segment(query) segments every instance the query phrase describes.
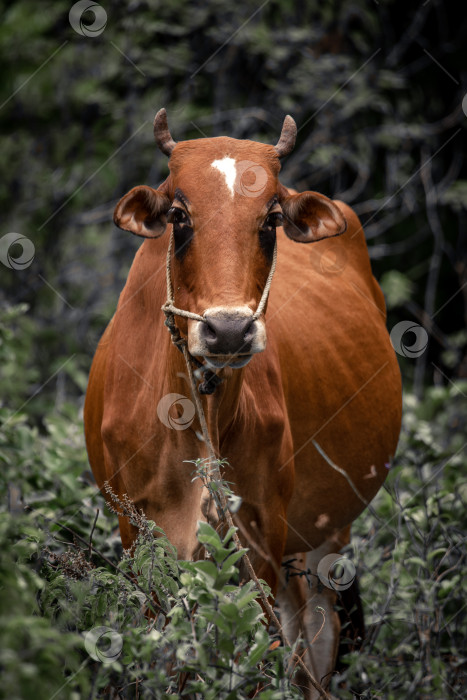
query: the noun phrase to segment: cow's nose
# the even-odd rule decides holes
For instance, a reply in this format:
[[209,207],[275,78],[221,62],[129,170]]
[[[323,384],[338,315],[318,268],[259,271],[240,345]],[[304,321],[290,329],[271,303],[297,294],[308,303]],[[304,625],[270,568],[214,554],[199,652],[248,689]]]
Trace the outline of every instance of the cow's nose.
[[205,323],[202,324],[201,335],[209,352],[213,354],[227,355],[238,354],[250,354],[255,333],[254,328],[254,321],[252,316],[245,317],[236,315],[231,317],[227,314],[217,314],[214,316],[204,315]]

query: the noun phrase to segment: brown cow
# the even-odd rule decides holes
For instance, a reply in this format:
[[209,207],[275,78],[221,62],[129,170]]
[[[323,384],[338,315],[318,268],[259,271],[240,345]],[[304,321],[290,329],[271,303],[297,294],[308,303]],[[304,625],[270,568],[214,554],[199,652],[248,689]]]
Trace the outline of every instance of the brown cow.
[[[135,187],[117,204],[114,219],[118,226],[147,239],[137,252],[115,314],[98,346],[91,371],[85,407],[86,439],[90,462],[100,488],[107,479],[118,494],[125,494],[166,532],[182,559],[197,556],[197,521],[204,518],[201,484],[185,461],[200,457],[199,424],[192,410],[184,360],[168,334],[160,307],[167,301],[166,266],[169,233],[174,235],[174,250],[170,257],[175,306],[203,318],[176,317],[176,324],[192,355],[223,382],[203,388],[212,392],[201,397],[215,448],[231,465],[225,476],[243,501],[237,516],[257,574],[267,580],[280,601],[282,620],[290,639],[301,633],[308,644],[307,663],[317,679],[327,684],[335,663],[339,633],[335,589],[294,577],[288,587],[277,576],[282,557],[296,558],[315,575],[325,558],[349,542],[351,524],[382,485],[398,440],[401,416],[401,386],[399,369],[385,326],[385,306],[382,292],[373,278],[363,230],[355,213],[347,205],[314,192],[294,193],[279,183],[280,158],[294,147],[296,123],[287,116],[278,146],[224,137],[200,139],[175,144],[168,130],[165,110],[159,111],[154,123],[156,142],[169,157],[170,176],[159,188]],[[274,258],[277,231],[277,267],[270,291],[267,313],[255,316]],[[119,519],[123,546],[128,549],[136,536],[133,527],[123,518]],[[178,417],[168,410],[171,403],[184,411]]]

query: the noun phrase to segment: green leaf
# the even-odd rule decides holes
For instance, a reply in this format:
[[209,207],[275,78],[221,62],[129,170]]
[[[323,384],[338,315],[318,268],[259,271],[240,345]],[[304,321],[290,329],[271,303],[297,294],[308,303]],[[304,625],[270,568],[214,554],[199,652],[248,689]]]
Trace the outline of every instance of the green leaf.
[[270,644],[270,639],[264,630],[261,630],[256,633],[255,637],[255,641],[248,656],[250,664],[253,666],[257,664],[264,656]]
[[218,575],[218,570],[216,566],[212,561],[206,560],[202,560],[194,562],[194,572],[200,572],[207,576],[215,581]]
[[227,570],[233,565],[247,553],[248,549],[242,549],[234,552],[230,555],[227,558],[223,563],[221,571]]

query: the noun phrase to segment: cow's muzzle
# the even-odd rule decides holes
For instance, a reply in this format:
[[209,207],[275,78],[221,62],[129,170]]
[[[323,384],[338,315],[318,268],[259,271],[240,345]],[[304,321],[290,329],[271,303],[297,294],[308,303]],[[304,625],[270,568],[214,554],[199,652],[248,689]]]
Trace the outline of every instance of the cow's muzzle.
[[266,343],[266,333],[263,319],[255,319],[251,310],[247,306],[238,308],[227,308],[208,309],[203,316],[205,322],[195,322],[189,325],[188,344],[189,351],[193,356],[203,357],[208,365],[216,369],[226,366],[237,368],[245,366],[254,354],[264,350]]

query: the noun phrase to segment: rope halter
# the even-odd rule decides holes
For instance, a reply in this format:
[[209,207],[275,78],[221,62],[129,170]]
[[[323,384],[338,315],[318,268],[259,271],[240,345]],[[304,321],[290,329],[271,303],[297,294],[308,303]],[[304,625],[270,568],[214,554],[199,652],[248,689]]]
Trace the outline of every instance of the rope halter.
[[[174,236],[172,231],[167,252],[166,263],[166,276],[167,300],[161,308],[166,317],[165,324],[170,332],[172,341],[177,348],[185,355],[184,348],[188,354],[187,341],[181,336],[180,332],[175,323],[175,315],[200,322],[206,322],[206,317],[178,308],[174,304],[174,292],[171,275],[171,264]],[[198,387],[199,393],[204,394],[209,394],[213,393],[222,380],[213,372],[191,355],[190,356],[191,361],[197,366],[204,376],[204,380]],[[273,276],[276,268],[277,256],[277,239],[274,246],[272,263],[260,301],[256,310],[252,317],[252,321],[257,320],[263,313],[268,298]]]

